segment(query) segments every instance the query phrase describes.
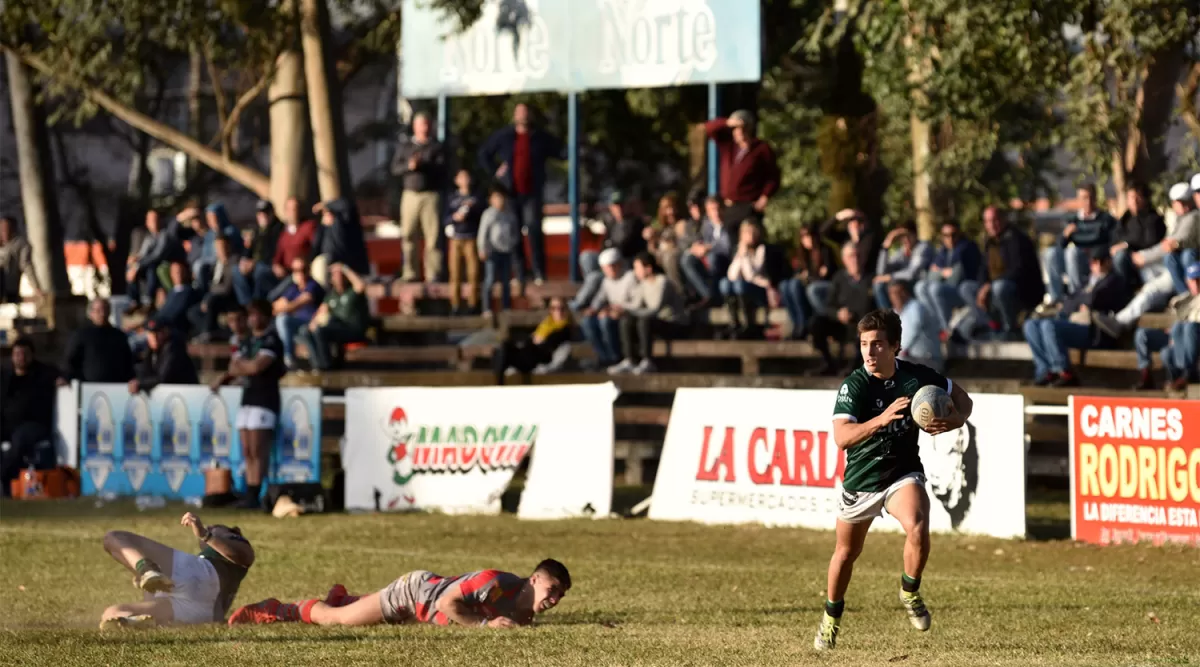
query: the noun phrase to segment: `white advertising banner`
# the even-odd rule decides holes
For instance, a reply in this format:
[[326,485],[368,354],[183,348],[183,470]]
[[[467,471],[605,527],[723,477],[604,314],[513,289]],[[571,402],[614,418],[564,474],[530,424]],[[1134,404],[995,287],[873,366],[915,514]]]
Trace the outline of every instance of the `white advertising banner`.
[[[736,389],[680,389],[676,393],[659,467],[649,516],[653,519],[698,521],[712,524],[747,523],[827,529],[834,527],[846,456],[834,444],[831,428],[835,391]],[[1015,538],[1025,535],[1025,480],[1023,398],[1019,396],[975,395],[973,414],[964,428],[934,437],[921,432],[920,453],[926,472],[931,503],[930,525],[933,531],[956,531]],[[898,522],[886,515],[874,525],[889,530],[900,530]]]
[[431,510],[452,513],[500,513],[502,495],[527,454],[532,456],[518,514],[523,518],[560,518],[578,516],[607,516],[611,508],[613,452],[613,401],[618,393],[613,384],[592,385],[440,388],[393,388],[353,389],[346,391],[346,445],[343,455],[347,509],[386,511]]
[[56,424],[54,437],[57,457],[61,464],[78,470],[79,464],[79,400],[80,382],[72,381],[68,386],[57,387],[56,396],[55,419]]

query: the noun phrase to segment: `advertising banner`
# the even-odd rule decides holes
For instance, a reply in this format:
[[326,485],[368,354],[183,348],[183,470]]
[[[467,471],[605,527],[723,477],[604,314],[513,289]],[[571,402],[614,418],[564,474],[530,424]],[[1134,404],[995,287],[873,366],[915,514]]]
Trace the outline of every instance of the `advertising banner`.
[[1200,546],[1200,401],[1072,396],[1070,403],[1071,433],[1070,455],[1072,538],[1097,544],[1126,543],[1148,541],[1157,545],[1169,542]]
[[[756,389],[681,389],[676,392],[649,515],[651,519],[692,520],[707,523],[761,523],[767,525],[829,529],[834,527],[846,458],[836,446],[831,432],[835,392]],[[977,395],[972,416],[961,430],[933,437],[921,432],[919,444],[931,502],[930,529],[1012,537],[1025,535],[1023,399],[1019,396]],[[886,515],[873,525],[888,530],[900,530],[898,522]]]
[[405,0],[402,28],[400,78],[401,95],[412,98],[529,92],[658,87],[702,83],[757,81],[761,78],[760,3],[741,0],[493,0],[485,2],[481,19],[461,33],[451,18],[419,0]]
[[[80,394],[79,434],[82,486],[84,495],[147,495],[174,498],[195,498],[204,496],[203,470],[214,465],[231,469],[236,490],[244,490],[244,465],[239,434],[233,425],[241,400],[241,387],[223,387],[218,394],[201,385],[161,385],[149,393],[130,394],[125,384],[83,383]],[[268,482],[320,482],[321,391],[313,388],[282,389],[282,401]]]
[[387,511],[432,510],[450,513],[499,514],[502,495],[525,458],[533,454],[519,512],[523,518],[559,518],[571,516],[607,516],[611,507],[613,452],[613,401],[617,393],[612,383],[594,385],[500,387],[351,389],[346,392],[346,446],[343,454],[347,509]]

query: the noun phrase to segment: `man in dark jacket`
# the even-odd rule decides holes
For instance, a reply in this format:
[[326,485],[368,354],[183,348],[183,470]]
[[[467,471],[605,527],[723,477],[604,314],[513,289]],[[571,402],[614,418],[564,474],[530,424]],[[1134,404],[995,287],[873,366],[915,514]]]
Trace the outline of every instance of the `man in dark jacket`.
[[367,275],[370,270],[361,220],[353,203],[349,199],[340,198],[316,205],[313,212],[320,212],[321,222],[316,231],[311,269],[316,280],[323,285],[328,284],[327,275],[328,267],[335,263],[345,265],[361,275]]
[[1143,184],[1134,184],[1126,192],[1127,209],[1120,219],[1114,235],[1113,244],[1110,248],[1114,265],[1114,270],[1120,273],[1130,287],[1138,287],[1142,282],[1141,273],[1132,260],[1132,254],[1158,245],[1166,235],[1167,231],[1163,216],[1156,211],[1149,201],[1148,188]]
[[129,393],[145,392],[149,393],[160,384],[197,384],[199,380],[193,363],[188,354],[186,341],[171,327],[152,319],[146,323],[148,349],[144,353],[137,367],[136,376],[128,382]]
[[219,315],[240,308],[239,300],[235,290],[235,276],[239,273],[235,264],[236,260],[230,253],[228,240],[219,236],[215,241],[216,259],[212,267],[212,280],[208,291],[200,299],[199,303],[191,308],[189,317],[195,328],[200,331],[197,342],[207,343],[217,335]]
[[78,380],[83,382],[126,383],[133,377],[134,360],[125,334],[110,324],[109,320],[111,309],[107,299],[97,298],[89,303],[87,314],[90,323],[74,333],[68,344],[63,365],[68,380]]
[[1009,225],[1003,214],[995,206],[986,208],[983,216],[987,239],[984,247],[979,289],[976,296],[977,308],[974,325],[992,321],[988,314],[988,307],[999,316],[999,321],[990,326],[1008,336],[1015,332],[1020,312],[1031,310],[1042,300],[1045,292],[1035,246],[1030,237],[1015,226]]
[[479,149],[477,159],[482,174],[493,174],[499,183],[504,186],[511,199],[510,205],[517,216],[519,224],[528,238],[531,254],[531,267],[525,256],[524,244],[517,244],[516,278],[524,283],[526,270],[532,268],[535,283],[540,284],[546,277],[545,243],[542,227],[543,192],[545,184],[545,162],[549,159],[567,160],[565,145],[560,139],[533,125],[529,108],[521,102],[513,110],[513,124],[494,132]]
[[606,230],[606,237],[603,244],[605,248],[614,248],[619,251],[623,260],[628,264],[639,254],[647,249],[647,242],[643,234],[645,224],[641,217],[627,212],[624,195],[620,190],[615,190],[610,194],[608,210],[602,217]]
[[266,200],[259,200],[256,205],[256,224],[252,231],[247,255],[239,260],[238,270],[233,274],[234,287],[240,304],[244,305],[254,298],[265,298],[278,282],[271,268],[280,236],[285,226],[275,215],[272,204]]
[[[845,367],[852,369],[863,363],[857,345],[853,344],[857,336],[857,322],[874,308],[874,297],[871,278],[859,271],[859,247],[853,243],[847,243],[842,247],[841,256],[845,270],[838,272],[833,278],[826,312],[813,315],[810,325],[813,346],[820,354],[824,363],[818,373],[822,375],[836,375],[843,371],[840,364],[846,344],[850,344],[855,351]],[[829,343],[831,338],[839,343],[839,356],[837,360],[832,356]]]
[[27,339],[19,338],[12,343],[11,366],[0,369],[0,482],[4,496],[9,495],[10,482],[22,468],[32,465],[41,469],[55,466],[56,461],[53,439],[56,384],[60,378],[56,369],[35,359],[33,343]]
[[1090,252],[1090,278],[1082,289],[1068,297],[1058,317],[1027,320],[1024,325],[1024,334],[1033,354],[1035,382],[1038,386],[1077,386],[1080,382],[1071,368],[1067,350],[1114,347],[1117,341],[1090,322],[1091,312],[1110,313],[1120,311],[1130,301],[1131,293],[1122,276],[1113,269],[1113,264],[1108,247],[1096,246]]
[[[424,276],[426,282],[435,282],[441,270],[441,254],[438,246],[440,209],[440,194],[446,182],[444,146],[431,135],[430,117],[423,113],[417,113],[412,119],[412,134],[398,145],[391,166],[391,173],[402,180],[400,219],[403,257],[402,280],[417,281],[417,253],[415,240],[420,236],[424,242]],[[366,271],[361,267],[347,263],[356,271]]]

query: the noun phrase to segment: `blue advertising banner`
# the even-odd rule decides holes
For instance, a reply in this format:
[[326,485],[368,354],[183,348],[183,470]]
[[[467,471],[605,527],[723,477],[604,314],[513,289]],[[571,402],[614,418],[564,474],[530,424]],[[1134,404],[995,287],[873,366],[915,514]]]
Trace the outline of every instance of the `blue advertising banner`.
[[519,93],[523,92],[656,87],[759,80],[761,76],[761,32],[759,3],[751,0],[488,0],[481,18],[465,32],[456,33],[453,22],[421,0],[406,0],[403,9],[400,75],[401,94],[411,98]]
[[[244,462],[239,435],[234,427],[236,413],[240,405],[242,388],[224,387],[214,395],[206,385],[161,385],[150,394],[130,394],[125,384],[83,384],[81,389],[79,433],[82,489],[84,495],[149,495],[178,499],[204,496],[204,470],[215,465],[231,469],[236,490],[244,490]],[[313,388],[282,389],[282,402],[268,482],[320,482],[321,391]]]

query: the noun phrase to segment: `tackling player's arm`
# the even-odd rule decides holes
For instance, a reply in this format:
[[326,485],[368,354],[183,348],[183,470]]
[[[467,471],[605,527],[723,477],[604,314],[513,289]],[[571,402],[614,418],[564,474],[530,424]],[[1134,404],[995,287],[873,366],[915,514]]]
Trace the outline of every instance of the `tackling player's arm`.
[[250,543],[228,529],[214,532],[211,528],[204,526],[199,517],[189,511],[181,518],[181,524],[190,527],[194,535],[201,541],[219,553],[232,563],[244,568],[249,568],[255,560],[255,552]]
[[463,585],[469,582],[458,582],[436,601],[434,608],[455,623],[466,626],[502,628],[518,627],[516,622],[506,617],[488,618],[474,609],[463,590]]
[[907,396],[896,399],[882,414],[860,424],[849,415],[835,415],[833,422],[833,433],[835,444],[839,449],[846,450],[863,443],[869,439],[878,431],[894,421],[901,420],[907,416],[902,413],[909,407],[910,400]]
[[932,435],[952,431],[962,427],[973,412],[973,401],[966,391],[957,383],[951,383],[950,397],[952,401],[954,409],[945,419],[932,419],[926,431]]

